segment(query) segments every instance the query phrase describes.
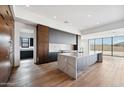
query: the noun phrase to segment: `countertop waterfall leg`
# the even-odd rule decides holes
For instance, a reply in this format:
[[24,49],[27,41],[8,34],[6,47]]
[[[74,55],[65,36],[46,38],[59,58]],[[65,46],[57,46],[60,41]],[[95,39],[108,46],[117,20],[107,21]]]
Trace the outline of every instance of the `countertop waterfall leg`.
[[59,69],[74,79],[77,79],[78,77],[79,72],[83,70],[84,68],[88,66],[96,63],[97,62],[102,62],[102,53],[88,54],[77,54],[65,53],[61,53],[63,54],[59,54],[58,57],[58,69]]

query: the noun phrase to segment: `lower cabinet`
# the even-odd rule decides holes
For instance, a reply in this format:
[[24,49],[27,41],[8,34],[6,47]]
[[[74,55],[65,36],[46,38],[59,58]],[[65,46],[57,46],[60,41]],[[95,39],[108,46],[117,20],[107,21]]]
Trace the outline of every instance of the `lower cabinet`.
[[49,52],[48,55],[48,62],[50,62],[57,61],[58,53],[59,52]]
[[20,59],[26,59],[33,58],[33,50],[30,50],[26,51],[20,51]]

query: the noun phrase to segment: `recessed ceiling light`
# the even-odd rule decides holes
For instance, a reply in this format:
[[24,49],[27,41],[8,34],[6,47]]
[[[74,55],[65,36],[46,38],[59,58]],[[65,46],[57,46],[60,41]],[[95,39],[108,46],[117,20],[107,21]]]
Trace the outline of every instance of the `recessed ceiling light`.
[[89,18],[93,15],[88,14],[88,18]]
[[54,16],[53,18],[56,19],[58,17]]
[[26,5],[26,7],[29,7],[29,5]]

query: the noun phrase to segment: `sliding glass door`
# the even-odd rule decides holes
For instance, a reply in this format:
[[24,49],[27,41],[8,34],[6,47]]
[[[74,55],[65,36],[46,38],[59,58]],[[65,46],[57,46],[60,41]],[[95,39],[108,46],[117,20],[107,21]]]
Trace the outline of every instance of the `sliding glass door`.
[[94,40],[89,40],[89,53],[95,53],[95,48],[94,45],[95,47],[94,42],[95,44]]
[[96,53],[101,52],[102,52],[102,38],[98,39],[95,39],[95,51]]
[[117,37],[113,37],[113,56],[124,56],[124,36],[119,36]]
[[103,54],[106,55],[112,55],[112,38],[110,37],[106,38],[103,38]]
[[94,53],[101,52],[105,55],[109,55],[114,56],[124,57],[124,36],[114,36],[116,37],[111,37],[103,38],[93,39],[89,40],[89,53]]

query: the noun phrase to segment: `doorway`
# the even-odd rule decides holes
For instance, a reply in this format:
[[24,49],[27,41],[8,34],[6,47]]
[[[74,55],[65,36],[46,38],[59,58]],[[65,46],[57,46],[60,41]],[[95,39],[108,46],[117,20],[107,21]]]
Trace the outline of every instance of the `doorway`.
[[[32,62],[34,59],[34,33],[32,32],[33,33],[29,32],[25,31],[27,32],[22,31],[24,32],[20,32],[20,64],[23,63],[28,62]],[[33,60],[31,61],[28,60]]]

